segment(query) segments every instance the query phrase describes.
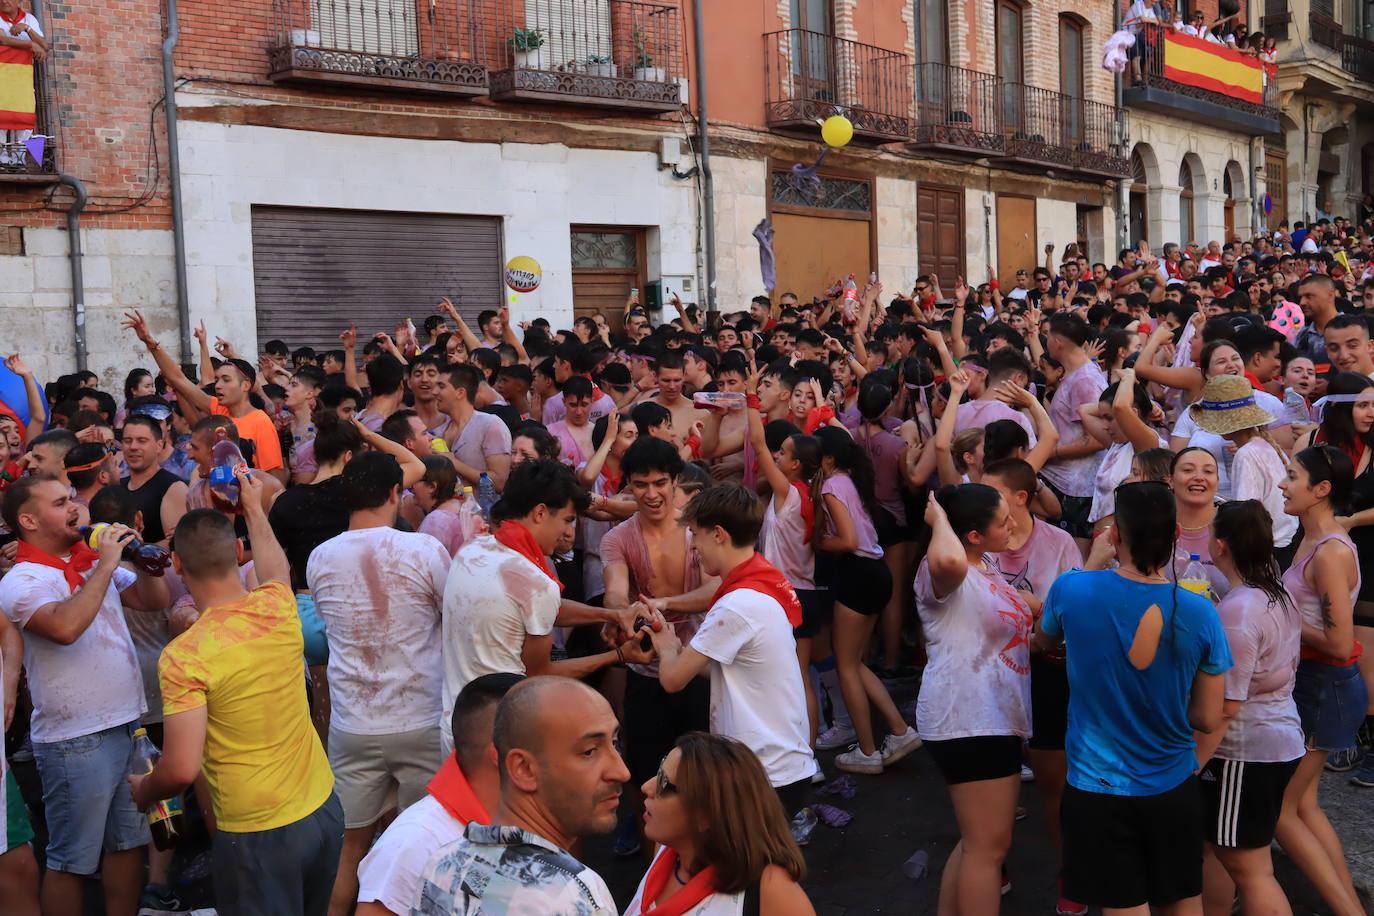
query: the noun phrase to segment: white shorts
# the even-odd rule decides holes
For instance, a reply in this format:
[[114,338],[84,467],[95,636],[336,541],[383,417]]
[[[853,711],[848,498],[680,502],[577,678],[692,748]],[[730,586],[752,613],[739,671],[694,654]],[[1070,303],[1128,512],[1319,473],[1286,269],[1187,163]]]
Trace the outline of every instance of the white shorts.
[[335,790],[343,806],[346,829],[371,826],[394,804],[399,812],[425,795],[428,783],[437,771],[442,760],[439,730],[432,726],[414,731],[382,735],[354,735],[330,726],[327,755],[336,780]]

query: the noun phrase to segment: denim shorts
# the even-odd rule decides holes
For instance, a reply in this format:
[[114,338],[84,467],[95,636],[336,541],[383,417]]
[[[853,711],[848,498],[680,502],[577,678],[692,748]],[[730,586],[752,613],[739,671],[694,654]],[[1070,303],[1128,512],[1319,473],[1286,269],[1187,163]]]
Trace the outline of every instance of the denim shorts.
[[1356,734],[1365,717],[1368,701],[1368,693],[1357,665],[1333,666],[1314,661],[1303,661],[1299,663],[1294,690],[1294,697],[1299,713],[1306,743],[1310,749],[1332,752],[1348,749],[1356,745]]
[[147,845],[152,840],[147,821],[133,803],[126,779],[137,721],[92,734],[52,743],[33,742],[33,753],[43,788],[43,800],[49,837],[46,855],[48,869],[81,876],[95,875],[100,866],[102,852],[118,852]]

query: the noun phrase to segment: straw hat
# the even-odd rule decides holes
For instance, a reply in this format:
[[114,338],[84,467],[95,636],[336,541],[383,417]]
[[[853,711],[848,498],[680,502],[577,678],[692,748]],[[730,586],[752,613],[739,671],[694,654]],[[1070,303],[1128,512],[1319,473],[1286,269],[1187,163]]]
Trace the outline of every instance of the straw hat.
[[1220,375],[1208,378],[1199,400],[1188,408],[1189,413],[1199,429],[1222,436],[1248,428],[1265,427],[1274,422],[1275,417],[1256,404],[1253,387],[1243,376]]

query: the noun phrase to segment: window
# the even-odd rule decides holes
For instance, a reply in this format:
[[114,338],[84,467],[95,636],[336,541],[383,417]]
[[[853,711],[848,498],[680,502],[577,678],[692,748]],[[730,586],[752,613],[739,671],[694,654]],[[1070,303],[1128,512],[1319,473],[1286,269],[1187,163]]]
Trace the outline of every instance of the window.
[[1085,94],[1084,77],[1084,27],[1080,20],[1068,15],[1060,15],[1059,22],[1060,61],[1060,90],[1064,97],[1065,116],[1063,121],[1066,135],[1075,147],[1082,142],[1084,127],[1083,99]]
[[1195,240],[1194,183],[1192,171],[1186,159],[1180,165],[1179,177],[1180,193],[1179,207],[1180,227],[1180,243],[1185,245],[1189,242]]
[[947,0],[914,0],[915,6],[914,24],[916,32],[915,46],[918,63],[929,64],[948,64]]
[[797,46],[792,49],[792,71],[799,84],[799,95],[824,101],[836,101],[831,76],[834,71],[833,60],[833,22],[831,17],[829,0],[791,0],[792,36]]
[[772,199],[776,205],[817,208],[866,214],[872,211],[872,184],[867,181],[834,177],[816,176],[808,181],[797,181],[790,171],[773,171],[772,176]]
[[1019,131],[1024,128],[1023,107],[1023,86],[1024,73],[1022,49],[1024,37],[1022,8],[1009,0],[998,0],[996,10],[997,75],[1002,81],[1002,101],[1004,125],[1010,130]]
[[[401,0],[311,0],[312,21],[318,34],[313,43],[325,48],[398,57],[414,56],[417,52],[418,44],[415,4]],[[311,44],[312,36],[307,35],[307,44]]]

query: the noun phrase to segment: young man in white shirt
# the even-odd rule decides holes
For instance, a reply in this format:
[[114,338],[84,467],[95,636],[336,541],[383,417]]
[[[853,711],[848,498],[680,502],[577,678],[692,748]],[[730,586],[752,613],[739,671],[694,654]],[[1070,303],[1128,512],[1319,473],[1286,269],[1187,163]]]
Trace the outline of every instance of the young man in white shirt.
[[797,597],[785,577],[754,550],[765,510],[758,498],[740,485],[725,484],[703,490],[682,510],[681,523],[690,528],[704,574],[722,578],[710,610],[687,646],[682,645],[675,630],[659,611],[652,611],[652,643],[659,656],[659,679],[669,693],[681,691],[699,674],[710,671],[711,732],[739,739],[757,754],[789,816],[803,805],[816,764],[809,743],[809,720],[792,629],[802,619]]
[[344,842],[332,900],[335,909],[347,909],[357,897],[357,865],[366,853],[393,793],[401,811],[424,796],[425,786],[441,762],[439,719],[441,714],[442,668],[440,613],[449,564],[448,551],[430,535],[394,530],[404,475],[393,455],[367,451],[350,460],[342,474],[350,513],[349,530],[320,544],[310,555],[305,576],[329,640],[328,680],[331,712],[328,751],[345,820]]
[[44,913],[73,914],[81,912],[84,878],[101,872],[109,910],[132,913],[137,909],[144,876],[145,848],[151,838],[147,821],[135,806],[126,778],[134,731],[147,707],[136,653],[124,616],[124,606],[140,612],[160,612],[171,603],[165,579],[120,569],[121,550],[134,533],[122,524],[102,529],[92,550],[78,529],[80,514],[68,486],[50,478],[26,477],[12,483],[4,496],[3,520],[20,539],[16,565],[0,582],[0,606],[23,633],[24,661],[33,701],[32,734],[34,756],[42,783],[49,836],[42,899]]
[[507,692],[524,678],[515,674],[490,674],[469,682],[458,695],[451,719],[452,734],[457,735],[457,746],[427,786],[427,795],[399,815],[377,841],[358,867],[359,892],[356,916],[408,916],[413,901],[418,899],[424,863],[442,847],[460,840],[468,823],[488,824],[500,801],[500,776],[491,734],[498,705]]

